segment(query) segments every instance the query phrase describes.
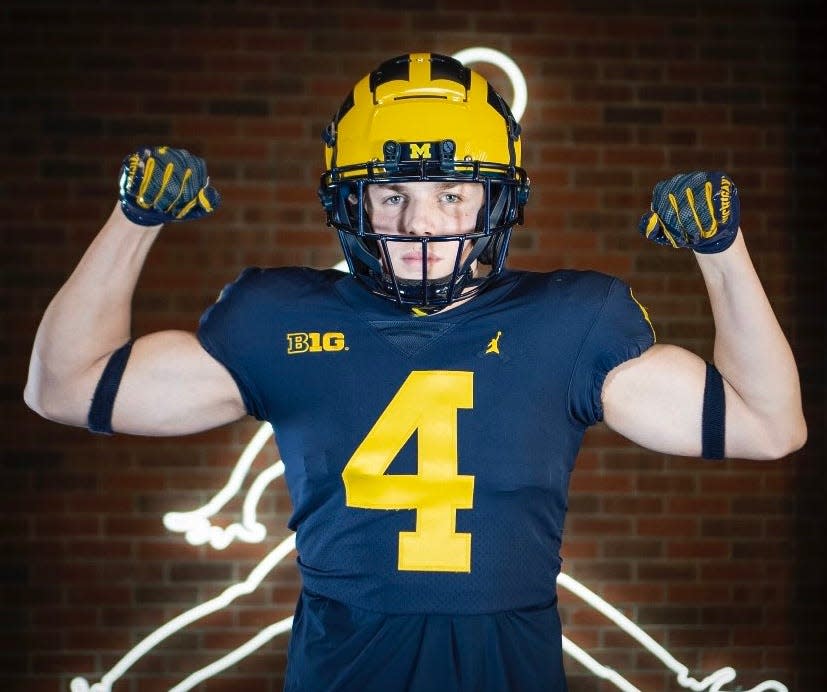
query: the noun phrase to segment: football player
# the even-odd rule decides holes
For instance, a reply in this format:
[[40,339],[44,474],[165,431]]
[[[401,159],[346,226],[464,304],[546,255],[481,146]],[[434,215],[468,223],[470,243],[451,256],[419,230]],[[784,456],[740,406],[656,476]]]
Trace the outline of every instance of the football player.
[[514,272],[504,266],[511,235],[522,221],[531,183],[521,164],[522,132],[503,99],[481,75],[444,55],[413,52],[384,62],[356,84],[323,132],[325,164],[318,191],[328,222],[339,236],[349,271],[247,267],[204,314],[196,331],[164,331],[133,338],[130,326],[131,299],[142,265],[163,224],[212,214],[221,201],[200,158],[180,148],[145,147],[125,158],[118,200],[112,214],[43,317],[35,341],[25,399],[35,411],[53,420],[106,433],[179,436],[226,424],[248,415],[272,423],[285,465],[302,582],[289,649],[286,690],[541,692],[566,689],[555,586],[570,477],[585,429],[599,421],[650,450],[693,457],[778,459],[801,447],[806,437],[796,364],[747,253],[739,222],[739,193],[729,174],[714,172],[683,173],[657,184],[639,229],[649,241],[694,252],[707,286],[716,330],[714,363],[656,340],[648,315],[622,280],[593,271]]

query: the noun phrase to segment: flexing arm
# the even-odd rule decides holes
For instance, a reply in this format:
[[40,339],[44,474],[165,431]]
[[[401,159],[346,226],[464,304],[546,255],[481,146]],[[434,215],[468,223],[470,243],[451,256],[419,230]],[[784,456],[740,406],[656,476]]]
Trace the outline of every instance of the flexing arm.
[[[85,426],[93,393],[110,355],[131,337],[131,301],[143,263],[161,228],[160,222],[175,217],[153,216],[152,205],[134,209],[125,203],[123,197],[70,276],[46,309],[35,339],[24,396],[27,405],[43,416],[65,424]],[[118,431],[152,435],[183,434],[224,424],[245,415],[238,389],[228,372],[203,350],[193,333],[166,331],[136,339],[121,385],[112,417],[113,428]],[[182,215],[177,218],[190,218],[206,213],[203,205],[186,210],[185,189],[171,205],[160,191],[155,198]],[[157,194],[144,188],[141,194]],[[216,197],[208,207],[214,209]]]
[[[723,377],[726,407],[725,453],[727,457],[758,459],[780,458],[800,448],[806,440],[806,424],[803,416],[798,373],[790,347],[779,325],[748,254],[738,223],[736,206],[731,234],[722,250],[705,248],[695,252],[709,293],[715,327],[714,362]],[[705,378],[705,362],[695,355],[675,346],[655,345],[639,358],[628,361],[609,373],[603,388],[604,417],[608,425],[630,439],[648,448],[668,453],[701,456],[701,417]],[[667,240],[671,244],[694,246],[676,237]]]

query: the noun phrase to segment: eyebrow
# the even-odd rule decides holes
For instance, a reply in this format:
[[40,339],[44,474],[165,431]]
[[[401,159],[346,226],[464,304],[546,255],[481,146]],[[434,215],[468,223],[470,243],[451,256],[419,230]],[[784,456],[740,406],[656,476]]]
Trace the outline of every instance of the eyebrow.
[[[404,192],[405,188],[404,186],[412,183],[373,183],[371,187],[382,189],[391,190],[397,192]],[[466,181],[412,181],[415,182],[430,182],[438,187],[436,189],[443,190],[466,184]]]

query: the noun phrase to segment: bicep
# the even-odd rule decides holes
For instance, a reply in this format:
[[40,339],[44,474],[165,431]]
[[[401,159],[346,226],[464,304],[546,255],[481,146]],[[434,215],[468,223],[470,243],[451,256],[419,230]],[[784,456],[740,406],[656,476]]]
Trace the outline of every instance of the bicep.
[[[611,371],[606,378],[602,392],[604,420],[609,427],[636,443],[651,450],[678,455],[701,457],[703,400],[706,374],[706,362],[698,356],[680,347],[668,345],[655,345],[638,357],[625,362]],[[726,425],[725,448],[727,457],[761,458],[763,432],[760,424],[743,403],[733,388],[724,380],[726,411]]]
[[181,331],[164,331],[151,334],[137,339],[126,367],[113,410],[112,426],[115,431],[143,435],[177,435],[197,432],[216,427],[241,418],[246,412],[236,382],[224,367],[205,351],[194,334]]

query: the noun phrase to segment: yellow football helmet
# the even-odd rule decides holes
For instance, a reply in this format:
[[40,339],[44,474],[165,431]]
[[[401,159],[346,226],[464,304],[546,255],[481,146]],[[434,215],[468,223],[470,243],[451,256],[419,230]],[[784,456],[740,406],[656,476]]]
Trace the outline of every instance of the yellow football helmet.
[[[351,272],[373,292],[406,305],[438,307],[478,293],[502,272],[513,226],[523,221],[523,208],[528,198],[529,180],[521,164],[520,128],[503,99],[482,76],[448,56],[430,53],[411,53],[386,61],[356,84],[324,131],[326,172],[321,176],[319,195],[326,212],[328,224],[336,228]],[[486,192],[474,233],[447,236],[412,237],[373,233],[364,204],[365,186],[371,183],[431,181],[480,182]],[[452,275],[436,280],[427,278],[424,260],[421,280],[397,279],[387,249],[389,242],[417,242],[426,257],[429,243],[454,242],[458,247]]]

